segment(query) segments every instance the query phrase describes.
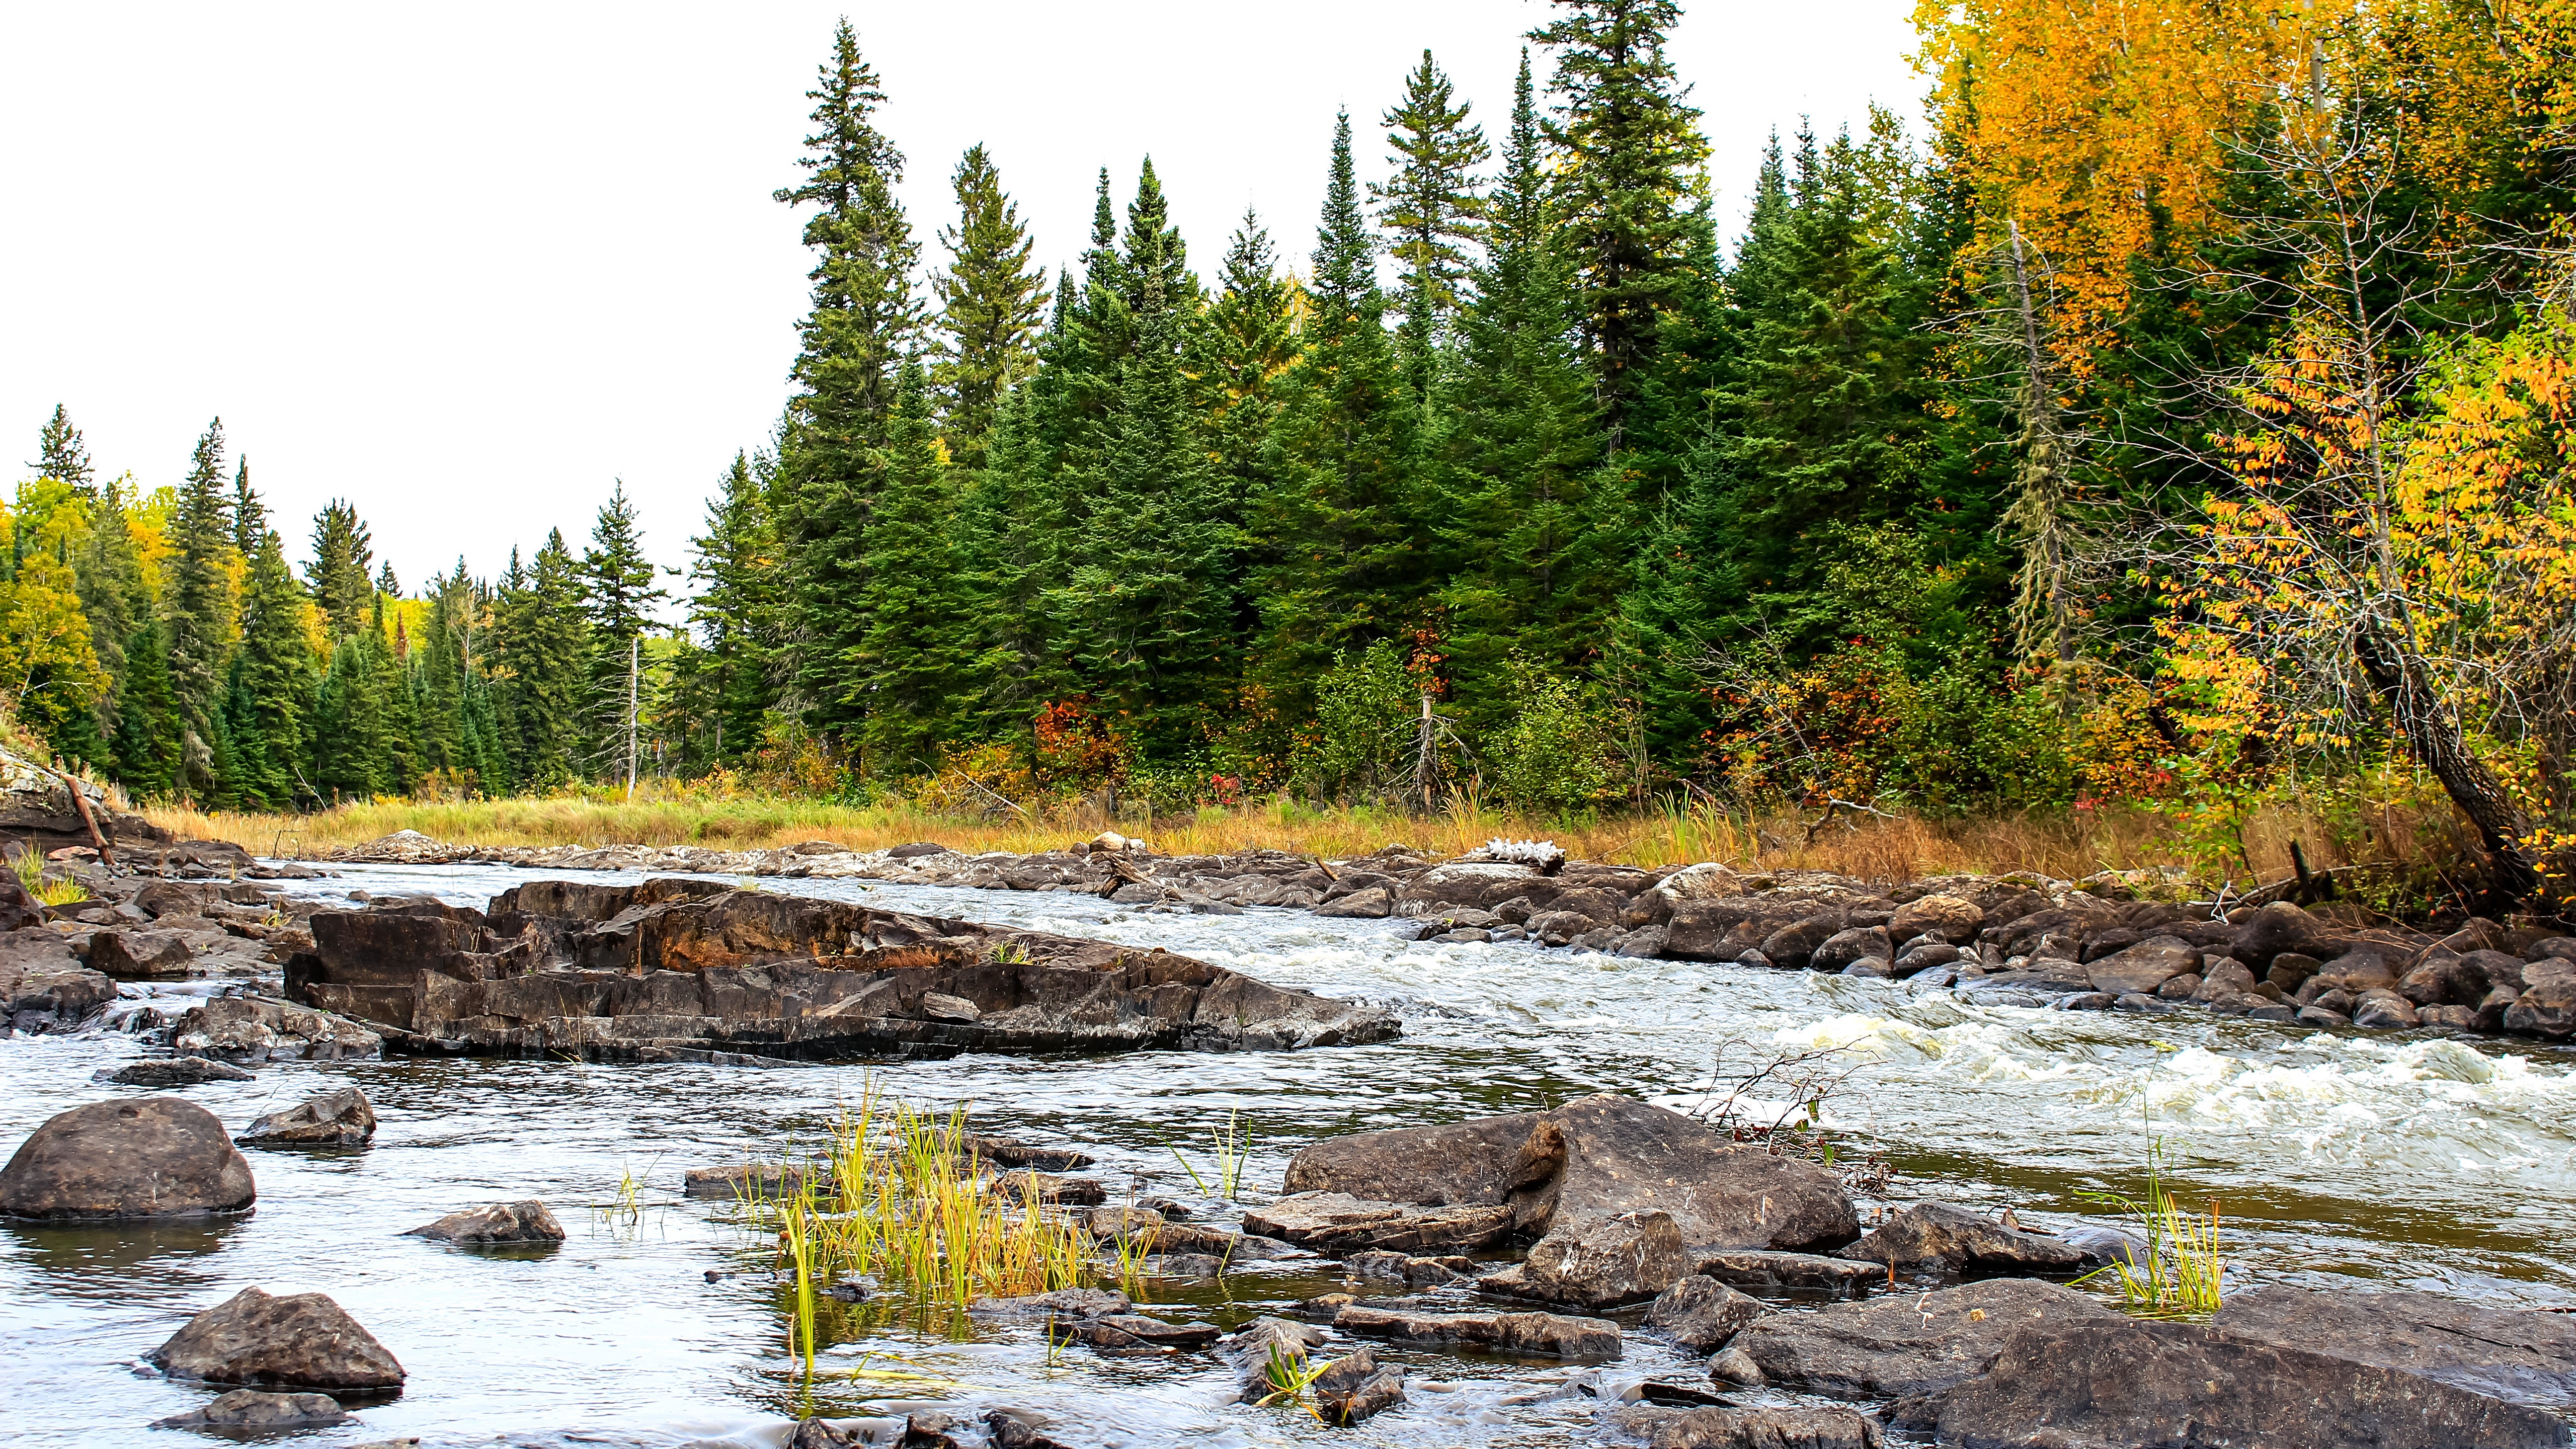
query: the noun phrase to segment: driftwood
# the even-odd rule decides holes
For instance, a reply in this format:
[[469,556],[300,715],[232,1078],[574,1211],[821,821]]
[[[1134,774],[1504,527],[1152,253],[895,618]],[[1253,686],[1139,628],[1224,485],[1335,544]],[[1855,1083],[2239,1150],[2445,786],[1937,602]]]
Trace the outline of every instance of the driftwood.
[[1806,828],[1805,843],[1812,844],[1819,832],[1839,815],[1846,812],[1892,820],[1903,818],[1867,804],[1836,798],[1829,798],[1823,814]]
[[99,827],[92,811],[76,780],[66,772],[48,767],[50,772],[61,780],[104,865],[113,866],[114,860],[112,848]]

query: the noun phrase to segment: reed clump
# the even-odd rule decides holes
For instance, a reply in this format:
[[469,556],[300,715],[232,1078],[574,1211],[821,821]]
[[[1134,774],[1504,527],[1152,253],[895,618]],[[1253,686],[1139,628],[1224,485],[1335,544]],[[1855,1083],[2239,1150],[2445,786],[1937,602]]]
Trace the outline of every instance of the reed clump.
[[11,865],[20,883],[32,897],[44,905],[62,905],[89,899],[89,892],[78,880],[69,878],[48,878],[44,873],[44,858],[32,849],[21,850],[12,858]]
[[2215,1313],[2222,1306],[2226,1260],[2222,1245],[2220,1204],[2212,1199],[2205,1214],[2185,1210],[2166,1184],[2163,1143],[2150,1144],[2146,1193],[2143,1199],[2110,1193],[2083,1193],[2082,1200],[2114,1207],[2132,1216],[2144,1239],[2143,1246],[2077,1282],[2100,1282],[2116,1293],[2122,1309],[2134,1316],[2161,1319],[2200,1319]]

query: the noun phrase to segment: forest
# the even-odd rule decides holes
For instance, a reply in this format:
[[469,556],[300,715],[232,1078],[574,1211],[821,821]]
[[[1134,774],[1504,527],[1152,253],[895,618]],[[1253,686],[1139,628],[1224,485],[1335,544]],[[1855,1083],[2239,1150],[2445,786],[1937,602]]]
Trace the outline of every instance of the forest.
[[[215,422],[173,485],[97,477],[74,419],[56,409],[11,509],[0,609],[0,701],[53,751],[143,798],[242,811],[614,788],[768,792],[972,811],[1083,797],[1177,811],[1282,795],[1435,812],[1488,801],[1559,819],[1668,806],[1837,808],[1927,817],[2153,810],[2218,854],[2262,802],[2296,801],[2339,859],[2394,848],[2391,821],[2441,837],[2465,888],[2525,896],[2564,871],[2576,713],[2576,322],[2576,0],[1923,1],[1923,113],[1827,135],[1783,117],[1748,205],[1720,202],[1690,89],[1666,56],[1678,0],[1557,0],[1524,48],[1508,115],[1476,115],[1428,49],[1378,117],[1337,118],[1316,221],[1253,217],[1194,263],[1149,158],[1099,184],[1087,251],[1052,277],[984,146],[953,163],[954,212],[916,220],[900,204],[900,77],[881,77],[844,21],[817,70],[807,145],[775,198],[812,253],[810,304],[775,432],[723,462],[683,569],[657,568],[621,490],[579,548],[555,533],[492,579],[457,569],[406,591],[349,501],[314,518],[300,568]],[[1362,185],[1361,148],[1383,147],[1389,180]]]

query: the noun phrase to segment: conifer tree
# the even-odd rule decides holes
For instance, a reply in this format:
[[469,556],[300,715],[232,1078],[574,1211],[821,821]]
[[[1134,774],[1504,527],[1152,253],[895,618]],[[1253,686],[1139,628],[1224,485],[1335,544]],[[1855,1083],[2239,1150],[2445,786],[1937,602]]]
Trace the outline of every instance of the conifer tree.
[[1033,244],[982,145],[976,145],[962,157],[951,180],[960,212],[958,224],[940,233],[951,259],[948,271],[931,278],[939,306],[939,357],[931,378],[945,402],[943,430],[952,459],[964,470],[981,469],[1000,399],[1036,366],[1035,338],[1047,311],[1047,284],[1043,269],[1032,264]]
[[776,697],[768,674],[781,611],[776,526],[769,507],[765,457],[759,472],[746,454],[739,452],[708,506],[706,533],[692,540],[696,558],[690,573],[698,587],[690,605],[691,622],[697,627],[708,678],[707,760],[736,759],[759,743],[763,717]]
[[1404,270],[1399,305],[1403,314],[1409,366],[1418,392],[1427,391],[1429,357],[1436,340],[1447,332],[1461,304],[1472,251],[1481,238],[1486,206],[1474,171],[1492,156],[1482,131],[1469,120],[1471,104],[1454,101],[1454,87],[1425,48],[1420,65],[1407,75],[1404,100],[1384,113],[1383,121],[1398,169],[1389,183],[1370,183],[1370,198],[1378,204],[1378,219],[1390,238],[1389,250]]
[[233,543],[237,554],[246,563],[256,557],[261,540],[267,531],[267,514],[264,506],[251,486],[248,474],[247,455],[237,459],[232,507]]
[[80,430],[69,421],[65,408],[60,403],[40,431],[39,457],[29,465],[37,477],[54,479],[71,485],[85,496],[90,495],[94,484],[94,465]]
[[334,498],[315,518],[312,536],[313,559],[306,567],[306,580],[328,623],[329,633],[335,640],[357,631],[366,618],[371,596],[370,567],[373,561],[369,531],[348,501]]
[[123,678],[113,750],[117,778],[140,797],[155,799],[170,797],[180,780],[183,729],[171,688],[166,636],[160,621],[147,613],[125,643],[126,674]]
[[1579,317],[1615,453],[1648,375],[1663,317],[1688,279],[1688,206],[1694,173],[1708,155],[1697,115],[1665,52],[1665,34],[1680,20],[1679,0],[1555,0],[1559,17],[1528,37],[1556,51],[1557,118],[1545,130],[1564,154],[1557,205],[1574,254]]
[[629,706],[629,665],[640,639],[653,625],[652,608],[670,597],[656,582],[657,570],[645,555],[634,504],[624,496],[621,478],[597,514],[591,539],[579,563],[579,583],[591,654],[587,662],[593,756],[604,763],[623,750],[625,723]]
[[366,631],[362,628],[337,640],[317,694],[313,782],[322,797],[335,803],[351,800],[362,801],[391,788],[385,774],[386,736],[383,702],[377,691],[377,679],[366,649]]
[[964,635],[970,613],[950,544],[951,484],[938,449],[926,379],[917,364],[901,373],[884,483],[867,538],[865,615],[867,627],[848,671],[866,712],[865,735],[874,772],[908,775],[933,765],[932,752],[953,730],[955,702],[966,691]]
[[313,706],[313,660],[304,632],[304,594],[284,556],[281,537],[273,530],[263,529],[244,579],[241,616],[241,643],[233,671],[240,707],[235,714],[234,750],[243,791],[254,804],[271,809],[288,809],[307,796],[305,763]]
[[155,612],[125,508],[131,479],[109,479],[92,487],[88,523],[74,560],[77,594],[90,628],[93,653],[100,663],[103,680],[92,708],[97,738],[112,745],[118,736],[120,701],[127,673],[126,645],[140,621]]
[[220,419],[216,419],[198,441],[173,524],[176,555],[171,564],[165,609],[169,624],[168,658],[171,689],[183,727],[180,788],[203,795],[214,784],[214,720],[222,684],[221,664],[235,623],[228,560],[232,545],[230,512],[223,485],[223,441]]
[[[1299,294],[1294,279],[1281,273],[1268,235],[1248,209],[1229,243],[1215,298],[1187,343],[1193,406],[1201,417],[1210,453],[1227,489],[1227,516],[1240,527],[1248,523],[1250,505],[1273,494],[1278,474],[1270,445],[1280,412],[1283,377],[1297,356],[1296,314]],[[1248,537],[1239,563],[1258,568],[1268,561],[1250,553]]]
[[494,654],[495,672],[508,681],[510,735],[503,741],[512,763],[511,773],[522,788],[551,789],[577,779],[584,720],[583,704],[590,659],[576,562],[556,529],[523,572],[515,555],[502,595]]

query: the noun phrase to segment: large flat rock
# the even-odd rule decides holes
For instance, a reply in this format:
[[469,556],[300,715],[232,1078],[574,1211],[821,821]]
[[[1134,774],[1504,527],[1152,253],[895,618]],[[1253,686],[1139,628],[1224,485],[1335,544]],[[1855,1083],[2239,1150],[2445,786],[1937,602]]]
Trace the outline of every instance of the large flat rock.
[[1290,1161],[1283,1188],[1288,1193],[1331,1191],[1383,1202],[1435,1205],[1492,1205],[1506,1202],[1518,1153],[1539,1118],[1523,1112],[1432,1126],[1371,1131],[1327,1139],[1302,1148]]
[[1268,1206],[1246,1212],[1244,1231],[1327,1252],[1340,1253],[1374,1250],[1413,1253],[1475,1249],[1501,1242],[1511,1233],[1512,1217],[1509,1209],[1499,1204],[1451,1207],[1373,1201],[1338,1192],[1305,1192],[1285,1197]]
[[925,1055],[1172,1049],[1273,1050],[1388,1040],[1400,1028],[1381,1008],[1281,988],[1184,956],[694,881],[655,881],[627,887],[563,881],[533,882],[497,897],[490,913],[411,900],[360,912],[320,912],[313,917],[314,951],[288,962],[287,991],[295,1001],[393,1028],[403,1049],[628,1059],[665,1050],[729,1050],[790,1057],[889,1051]]
[[2326,1353],[2368,1365],[2401,1370],[2512,1402],[2563,1411],[2576,1407],[2576,1321],[2563,1314],[2491,1308],[2415,1291],[2364,1292],[2276,1285],[2253,1290],[2230,1299],[2210,1323],[2240,1338]]
[[1561,1213],[1665,1212],[1671,1216],[1685,1243],[1693,1249],[1762,1248],[1796,1251],[1840,1246],[1860,1236],[1855,1208],[1838,1179],[1826,1168],[1755,1145],[1736,1145],[1693,1117],[1614,1094],[1597,1094],[1542,1115],[1519,1152],[1513,1173],[1516,1224],[1522,1231],[1543,1230]]
[[1984,1373],[2013,1332],[2074,1322],[2127,1322],[2123,1316],[2080,1291],[2034,1280],[1996,1279],[1923,1294],[1895,1294],[1811,1311],[1770,1313],[1759,1318],[1736,1335],[1731,1345],[1749,1356],[1772,1385],[1839,1398],[1869,1400],[1931,1393]]

